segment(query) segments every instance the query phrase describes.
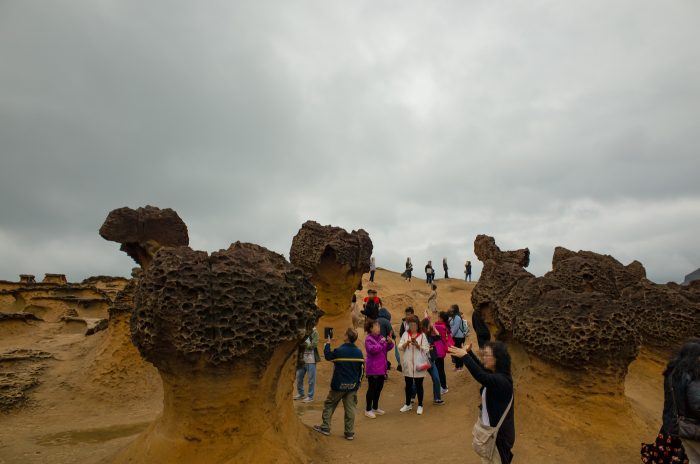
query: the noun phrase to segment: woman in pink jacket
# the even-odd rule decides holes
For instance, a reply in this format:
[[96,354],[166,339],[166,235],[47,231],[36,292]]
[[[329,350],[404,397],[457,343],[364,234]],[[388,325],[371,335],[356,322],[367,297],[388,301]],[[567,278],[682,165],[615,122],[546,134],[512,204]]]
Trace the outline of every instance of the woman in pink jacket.
[[379,399],[383,386],[387,369],[387,353],[394,349],[394,344],[391,338],[391,333],[386,337],[382,337],[380,333],[380,326],[378,320],[367,319],[364,332],[368,334],[365,341],[366,355],[366,376],[369,384],[366,396],[366,405],[365,416],[374,419],[378,415],[383,415],[385,412],[378,407]]
[[439,319],[435,322],[434,327],[440,335],[441,340],[435,344],[437,355],[436,364],[441,386],[441,393],[444,394],[448,392],[448,388],[447,386],[444,361],[449,347],[454,346],[454,342],[452,338],[449,323],[449,314],[442,310],[439,314]]

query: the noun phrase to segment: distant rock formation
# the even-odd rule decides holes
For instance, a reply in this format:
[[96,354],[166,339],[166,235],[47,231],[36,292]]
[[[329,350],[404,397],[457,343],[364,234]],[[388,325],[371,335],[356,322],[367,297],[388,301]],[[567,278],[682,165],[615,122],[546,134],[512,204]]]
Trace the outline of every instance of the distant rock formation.
[[350,315],[347,309],[354,292],[361,287],[362,275],[369,272],[370,259],[373,248],[372,242],[367,232],[361,229],[350,233],[339,227],[323,226],[313,221],[306,221],[293,239],[290,254],[290,262],[303,270],[309,276],[316,287],[318,298],[318,305],[325,314],[322,320],[323,324],[333,325],[335,318],[339,326],[350,327]]
[[171,209],[162,209],[151,206],[146,206],[135,210],[127,207],[121,208],[111,211],[100,229],[99,234],[105,239],[123,244],[120,249],[128,254],[137,263],[144,268],[148,266],[157,250],[161,247],[187,246],[189,242],[187,227],[177,213]]
[[280,255],[253,244],[236,242],[227,249],[210,254],[185,247],[164,247],[159,250],[139,281],[136,291],[132,330],[133,340],[142,356],[157,367],[162,377],[165,397],[163,413],[147,431],[115,458],[115,462],[194,462],[198,455],[207,457],[206,462],[271,462],[270,456],[276,456],[275,462],[305,462],[304,445],[309,440],[308,433],[296,418],[292,407],[291,390],[279,386],[292,383],[294,366],[292,362],[299,343],[310,333],[319,315],[315,302],[316,293],[312,284],[301,270],[291,265]]
[[475,254],[484,264],[482,274],[472,294],[472,306],[497,328],[497,338],[519,342],[530,353],[570,370],[591,374],[590,388],[600,388],[593,379],[605,379],[610,383],[605,388],[620,392],[628,366],[636,357],[642,343],[657,348],[668,349],[678,346],[687,338],[700,333],[700,289],[654,284],[648,280],[643,265],[637,261],[625,266],[610,256],[586,251],[574,252],[561,247],[556,248],[552,263],[552,271],[539,278],[524,270],[529,261],[529,251],[525,249],[502,253],[491,236],[479,235],[474,244]]
[[695,281],[700,280],[700,268],[699,268],[687,275],[686,275],[682,285],[688,285],[692,282]]

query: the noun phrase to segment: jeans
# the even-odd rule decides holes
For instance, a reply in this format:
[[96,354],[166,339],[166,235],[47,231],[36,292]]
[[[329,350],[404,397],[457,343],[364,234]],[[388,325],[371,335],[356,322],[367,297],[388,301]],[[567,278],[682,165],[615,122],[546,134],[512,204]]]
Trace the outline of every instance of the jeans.
[[378,404],[381,393],[384,383],[384,375],[367,375],[368,385],[368,389],[366,395],[366,411],[376,410],[379,409]]
[[450,278],[448,276],[448,271],[446,270],[444,271],[445,275],[445,279],[446,279]]
[[[455,356],[452,356],[452,361],[456,368],[462,368],[464,364],[464,363],[463,359]],[[454,343],[455,343],[455,347],[461,348],[465,342],[465,338],[461,337],[453,337]]]
[[441,386],[438,372],[437,367],[435,363],[433,363],[429,371],[432,380],[434,401],[437,401],[441,399]]
[[304,396],[304,375],[308,372],[308,397],[313,398],[315,392],[316,370],[316,363],[305,363],[304,366],[297,369],[296,375],[297,393],[302,396]]
[[411,405],[411,400],[414,395],[414,388],[418,398],[418,405],[421,406],[423,405],[424,390],[423,389],[423,378],[414,378],[406,376],[404,377],[405,381],[405,405]]
[[397,363],[398,366],[402,365],[401,364],[400,358],[400,354],[398,349],[398,345],[399,344],[395,343],[394,350],[395,356]]
[[439,382],[441,386],[443,389],[447,389],[446,377],[445,370],[444,362],[444,358],[437,358],[435,362],[435,366],[436,366],[439,378]]
[[338,404],[342,400],[344,408],[344,431],[346,435],[354,435],[354,429],[355,411],[357,403],[357,391],[338,391],[330,390],[324,403],[324,407],[322,415],[322,423],[321,428],[330,432],[331,418]]

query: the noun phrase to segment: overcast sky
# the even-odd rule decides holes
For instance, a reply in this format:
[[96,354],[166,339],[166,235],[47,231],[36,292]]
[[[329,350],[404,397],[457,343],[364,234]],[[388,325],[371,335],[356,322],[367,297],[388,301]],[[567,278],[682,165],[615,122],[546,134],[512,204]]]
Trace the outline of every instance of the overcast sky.
[[288,256],[291,239],[306,219],[370,232],[379,266],[401,271],[408,255],[421,271],[426,260],[447,258],[454,275],[461,278],[464,260],[472,259],[477,276],[481,267],[473,255],[473,240],[478,233],[493,235],[502,249],[531,248],[531,271],[539,275],[549,271],[555,245],[610,254],[624,263],[639,259],[654,282],[678,281],[700,265],[700,39],[700,4],[697,0],[575,1],[395,1],[237,2],[0,0],[0,279],[16,280],[18,273],[66,273],[73,282],[95,274],[127,275],[134,264],[117,246],[100,238],[97,231],[110,209],[148,204],[175,209],[188,225],[193,248],[215,251],[237,240],[256,242]]

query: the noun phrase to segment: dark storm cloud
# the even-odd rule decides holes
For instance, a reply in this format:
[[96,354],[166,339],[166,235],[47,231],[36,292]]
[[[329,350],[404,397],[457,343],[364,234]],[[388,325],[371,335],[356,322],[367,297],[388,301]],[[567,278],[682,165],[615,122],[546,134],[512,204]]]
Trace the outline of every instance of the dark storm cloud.
[[403,2],[200,3],[174,2],[8,2],[0,3],[0,278],[12,279],[17,273],[67,272],[74,281],[91,274],[127,274],[132,262],[96,234],[107,212],[115,207],[151,204],[176,209],[189,226],[192,246],[214,251],[236,240],[254,241],[285,254],[300,224],[307,219],[370,231],[379,265],[399,270],[409,255],[417,267],[447,257],[454,275],[458,277],[467,258],[480,270],[471,248],[476,233],[493,234],[503,249],[531,247],[533,273],[547,272],[555,245],[610,253],[622,261],[641,260],[654,280],[677,280],[700,265],[696,236],[700,233],[700,156],[700,50],[694,28],[700,8],[696,2],[547,2],[507,6],[484,2],[407,3]]

